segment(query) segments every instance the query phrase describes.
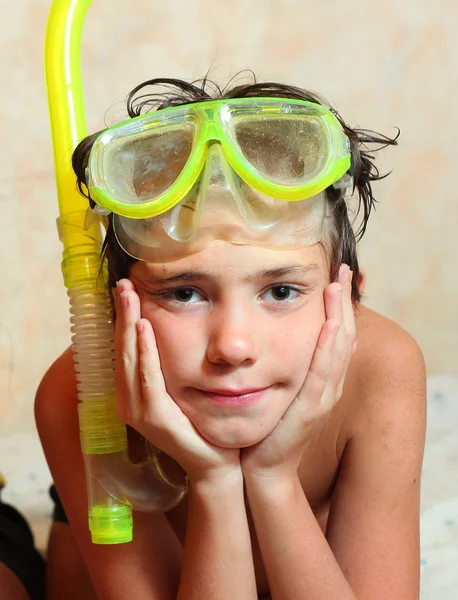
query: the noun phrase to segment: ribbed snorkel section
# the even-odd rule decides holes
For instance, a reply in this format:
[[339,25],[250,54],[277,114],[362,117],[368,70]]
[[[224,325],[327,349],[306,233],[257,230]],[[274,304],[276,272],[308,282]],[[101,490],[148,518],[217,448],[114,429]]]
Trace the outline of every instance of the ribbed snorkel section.
[[[110,303],[106,293],[93,288],[97,275],[94,273],[94,277],[87,281],[82,281],[76,286],[68,290],[68,295],[70,300],[71,326],[75,366],[75,369],[79,383],[78,388],[81,402],[87,399],[95,401],[97,397],[102,397],[106,394],[115,394],[114,383],[113,328]],[[93,268],[95,270],[101,265],[95,256]],[[64,259],[65,268],[69,267],[69,262]]]
[[89,524],[93,543],[125,543],[132,539],[132,508],[143,510],[167,510],[176,505],[187,491],[186,485],[180,486],[168,481],[153,451],[144,463],[133,465],[128,459],[126,427],[117,417],[115,407],[115,383],[112,311],[101,266],[100,252],[102,241],[99,221],[87,218],[88,201],[77,193],[75,176],[71,166],[72,153],[78,142],[86,136],[79,53],[81,35],[84,19],[91,0],[54,0],[49,16],[46,40],[46,73],[60,216],[58,220],[59,238],[64,244],[62,271],[70,300],[72,340],[79,401],[78,408],[81,444],[85,465],[89,512]]

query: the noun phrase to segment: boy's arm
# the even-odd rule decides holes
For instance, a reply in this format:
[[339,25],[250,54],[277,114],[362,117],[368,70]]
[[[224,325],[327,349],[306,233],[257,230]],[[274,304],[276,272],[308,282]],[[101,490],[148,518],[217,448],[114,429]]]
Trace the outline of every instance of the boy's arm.
[[251,543],[244,497],[244,482],[241,469],[231,476],[219,481],[203,481],[191,486],[187,529],[183,565],[178,596],[178,600],[257,600],[257,594]]
[[[80,448],[75,380],[72,355],[69,350],[57,360],[44,377],[36,396],[35,411],[38,430],[49,466],[70,522],[70,525],[98,596],[104,600],[123,600],[129,596],[138,600],[174,600],[178,598],[206,600],[253,600],[257,598],[252,554],[243,491],[243,476],[222,480],[201,482],[191,487],[187,534],[184,554],[180,543],[163,513],[134,513],[134,540],[128,544],[110,545],[96,545],[91,542],[87,523],[87,501],[83,462]],[[67,598],[76,597],[78,587],[75,582],[67,581]],[[90,597],[89,589],[85,596]]]
[[[139,600],[176,600],[182,563],[182,546],[163,513],[134,513],[134,539],[131,543],[114,545],[96,545],[91,542],[88,526],[86,488],[83,462],[80,446],[77,407],[76,386],[72,354],[68,349],[51,367],[44,377],[37,392],[35,403],[35,413],[38,430],[51,473],[68,517],[73,534],[87,568],[98,597],[104,600],[124,600],[129,597]],[[73,582],[67,581],[66,598],[74,597],[78,586]]]
[[403,331],[381,355],[372,357],[374,375],[368,383],[364,395],[367,399],[359,424],[345,450],[331,506],[325,538],[304,495],[298,478],[262,488],[259,481],[246,480],[247,493],[271,590],[273,600],[387,600],[417,600],[419,593],[419,524],[420,480],[425,434],[426,409],[425,376],[423,358],[415,343]]

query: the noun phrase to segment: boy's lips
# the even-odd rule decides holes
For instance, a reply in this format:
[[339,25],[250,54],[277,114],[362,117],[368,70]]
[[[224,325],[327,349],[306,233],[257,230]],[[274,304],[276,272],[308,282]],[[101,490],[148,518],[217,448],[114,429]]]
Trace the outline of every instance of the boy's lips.
[[198,392],[217,404],[229,406],[244,406],[252,404],[260,400],[264,397],[265,393],[270,387],[270,386],[262,388],[253,388],[235,389],[223,388],[208,390],[204,390],[196,388]]
[[199,391],[211,394],[221,395],[228,396],[240,396],[248,394],[257,392],[268,388],[265,387],[263,388],[247,388],[238,390],[234,389],[227,388],[211,389],[199,389]]

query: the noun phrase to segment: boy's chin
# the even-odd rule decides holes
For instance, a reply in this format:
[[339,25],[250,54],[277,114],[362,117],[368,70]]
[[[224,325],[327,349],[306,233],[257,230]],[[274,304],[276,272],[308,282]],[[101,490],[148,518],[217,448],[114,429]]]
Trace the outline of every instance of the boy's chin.
[[251,431],[236,431],[232,430],[224,431],[223,427],[216,431],[210,431],[203,428],[201,429],[196,427],[201,435],[205,440],[214,445],[223,448],[244,448],[255,445],[265,438],[271,431],[259,431],[259,429]]

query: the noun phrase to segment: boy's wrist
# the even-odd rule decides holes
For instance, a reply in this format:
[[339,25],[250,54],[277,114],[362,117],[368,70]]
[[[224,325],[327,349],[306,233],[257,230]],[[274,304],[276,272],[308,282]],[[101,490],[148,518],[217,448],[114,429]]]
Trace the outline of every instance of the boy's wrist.
[[225,493],[229,490],[236,489],[239,487],[243,487],[244,482],[243,473],[240,465],[238,465],[233,467],[223,468],[206,473],[202,476],[190,478],[189,482],[191,492],[204,494],[221,492]]
[[291,473],[287,472],[274,475],[270,473],[265,476],[261,475],[256,475],[250,472],[244,473],[244,479],[247,492],[252,491],[259,492],[268,495],[279,495],[288,493],[298,485],[301,485],[299,476],[297,472]]

